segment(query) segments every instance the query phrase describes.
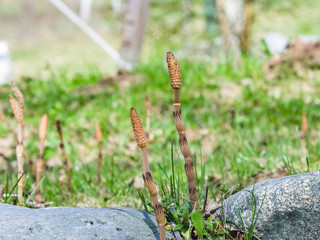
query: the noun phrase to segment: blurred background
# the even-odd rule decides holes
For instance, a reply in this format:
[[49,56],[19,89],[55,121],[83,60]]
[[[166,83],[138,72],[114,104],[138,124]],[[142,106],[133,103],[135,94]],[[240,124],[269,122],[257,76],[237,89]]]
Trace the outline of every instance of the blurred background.
[[[219,22],[218,9],[214,0],[159,0],[133,2],[134,7],[129,8],[129,0],[64,0],[65,4],[78,15],[117,51],[121,54],[123,46],[126,16],[134,19],[142,32],[134,36],[138,38],[143,35],[143,43],[139,60],[143,62],[152,62],[152,58],[159,53],[163,54],[168,50],[181,51],[183,57],[191,57],[205,60],[209,60],[216,56],[223,44],[223,35]],[[22,75],[34,74],[47,67],[67,68],[71,71],[79,72],[86,71],[86,66],[91,65],[98,68],[104,74],[111,75],[117,72],[117,66],[116,62],[49,1],[33,0],[2,0],[0,7],[0,40],[5,41],[9,44],[14,65],[14,75],[18,78]],[[267,32],[278,32],[292,38],[305,34],[320,35],[320,29],[316,26],[320,19],[317,13],[320,4],[315,0],[308,0],[303,2],[296,0],[278,0],[234,1],[223,1],[230,20],[228,24],[233,34],[241,36],[246,23],[245,17],[246,11],[250,14],[246,31],[248,42],[244,49],[249,52],[262,53],[261,41]],[[139,16],[129,14],[134,10],[144,6],[147,17],[141,20]]]

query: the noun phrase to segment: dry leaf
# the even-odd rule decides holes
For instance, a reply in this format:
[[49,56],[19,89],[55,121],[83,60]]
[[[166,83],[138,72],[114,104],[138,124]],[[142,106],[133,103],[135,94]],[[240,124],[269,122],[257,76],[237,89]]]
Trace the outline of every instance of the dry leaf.
[[136,176],[134,180],[134,186],[136,189],[143,188],[144,188],[144,181],[142,177],[140,176]]
[[220,85],[220,90],[221,100],[222,102],[233,103],[236,99],[240,99],[242,98],[242,94],[241,87],[238,85],[234,83],[230,82],[222,82]]

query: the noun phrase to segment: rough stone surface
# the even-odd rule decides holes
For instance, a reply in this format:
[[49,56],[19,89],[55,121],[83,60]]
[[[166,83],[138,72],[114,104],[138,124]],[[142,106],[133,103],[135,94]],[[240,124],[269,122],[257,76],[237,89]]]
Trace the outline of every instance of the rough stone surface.
[[[97,240],[142,240],[140,239],[149,240],[159,239],[157,224],[154,215],[141,211],[129,208],[115,207],[97,209],[61,207],[37,209],[32,209],[5,204],[0,204],[0,239],[10,240],[13,239],[35,240],[33,239],[49,240],[53,239],[74,240],[88,240],[92,239]],[[168,232],[168,237],[172,237]]]
[[[237,193],[224,201],[223,210],[226,220],[232,222],[232,227],[249,230],[252,222],[252,212],[255,212],[256,223],[254,227],[254,233],[259,239],[266,240],[280,239],[289,240],[310,240],[319,239],[320,235],[320,230],[319,226],[320,220],[320,172],[312,172],[308,173],[300,174],[260,182]],[[251,210],[254,204],[252,192],[253,192],[256,200],[256,211]],[[216,216],[221,213],[222,208],[215,213]],[[261,206],[260,214],[258,213]]]

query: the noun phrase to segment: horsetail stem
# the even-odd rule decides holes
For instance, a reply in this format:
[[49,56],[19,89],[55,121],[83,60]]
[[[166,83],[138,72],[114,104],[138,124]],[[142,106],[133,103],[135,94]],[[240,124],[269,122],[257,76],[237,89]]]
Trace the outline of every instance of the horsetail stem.
[[188,180],[189,194],[192,208],[196,207],[198,200],[198,193],[196,189],[195,176],[195,172],[194,167],[192,161],[192,156],[191,152],[185,132],[185,128],[181,113],[181,104],[179,98],[179,90],[181,86],[182,82],[181,73],[178,63],[172,52],[167,52],[167,61],[168,67],[171,83],[171,87],[173,88],[174,96],[174,105],[173,103],[174,108],[173,117],[174,121],[179,137],[179,143],[180,149],[184,157],[185,161],[185,173]]
[[95,123],[95,136],[98,142],[102,142],[102,133],[98,123]]
[[150,172],[146,172],[142,174],[143,178],[144,181],[149,192],[151,196],[155,213],[157,223],[158,223],[159,232],[160,236],[160,240],[164,240],[166,239],[165,234],[165,219],[163,210],[161,205],[158,201],[157,190],[154,181]]
[[43,141],[41,142],[45,141],[47,129],[47,116],[48,115],[44,114],[41,119],[41,121],[39,125],[39,137],[40,141]]
[[[14,134],[17,138],[17,133],[16,131],[10,124],[3,112],[0,109],[0,118],[4,124],[6,124],[11,133]],[[28,161],[30,165],[33,165],[33,161],[31,157],[28,154],[24,148],[23,156],[24,156]]]
[[[24,133],[23,112],[22,108],[17,100],[10,94],[9,95],[9,99],[10,105],[14,115],[16,121],[18,125],[17,135],[18,141],[16,148],[17,161],[18,173],[18,179],[21,179],[18,183],[18,204],[20,205],[24,205],[23,191],[24,187],[24,178],[23,174],[24,170],[24,157],[23,159],[24,147],[23,143]],[[18,88],[14,85],[16,88],[14,93],[16,94]],[[22,96],[21,92],[19,91],[20,95]]]
[[165,233],[165,219],[163,210],[161,205],[158,201],[157,191],[156,186],[152,177],[150,170],[148,161],[147,146],[147,140],[145,135],[140,117],[137,111],[133,108],[131,108],[130,115],[132,125],[137,144],[141,151],[143,156],[143,172],[142,176],[148,190],[152,198],[153,205],[157,222],[159,228],[160,240],[166,240]]
[[100,128],[97,122],[95,125],[95,136],[98,142],[98,154],[97,171],[97,181],[99,185],[101,181],[101,173],[102,157],[102,133]]
[[301,130],[306,134],[308,131],[308,121],[305,113],[302,114],[301,125]]
[[40,142],[39,151],[39,155],[37,159],[37,165],[36,170],[37,168],[36,177],[36,183],[38,187],[37,188],[35,194],[35,199],[37,203],[40,203],[44,201],[41,196],[40,186],[39,185],[41,178],[43,164],[44,144],[46,136],[47,128],[47,116],[48,115],[44,114],[41,119],[39,126],[39,138]]
[[67,177],[67,184],[69,191],[72,191],[71,176],[71,169],[68,163],[68,158],[66,153],[64,144],[63,140],[63,136],[62,131],[60,119],[56,121],[57,131],[59,136],[60,142],[59,147],[63,158],[63,162],[64,164],[65,170]]

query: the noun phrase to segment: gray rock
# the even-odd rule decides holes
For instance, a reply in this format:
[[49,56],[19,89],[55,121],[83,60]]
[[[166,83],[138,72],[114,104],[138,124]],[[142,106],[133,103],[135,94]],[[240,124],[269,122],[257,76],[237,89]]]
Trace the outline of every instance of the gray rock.
[[[98,209],[82,208],[59,207],[38,209],[32,209],[5,204],[0,204],[0,239],[10,240],[13,239],[37,240],[35,239],[48,240],[54,239],[73,240],[88,240],[92,239],[97,240],[142,240],[140,239],[149,240],[159,239],[157,224],[154,215],[141,211],[133,209],[120,207],[114,207]],[[172,237],[168,232],[167,236]]]
[[[254,235],[263,240],[283,239],[298,240],[310,240],[319,239],[320,235],[320,172],[312,172],[308,173],[300,174],[260,182],[241,191],[233,195],[224,201],[223,208],[224,215],[226,220],[233,223],[232,227],[249,231],[253,219],[252,214],[254,212],[254,219],[257,219],[254,229]],[[215,214],[216,217],[223,212],[221,208]],[[252,210],[252,207],[256,201],[256,210]]]

